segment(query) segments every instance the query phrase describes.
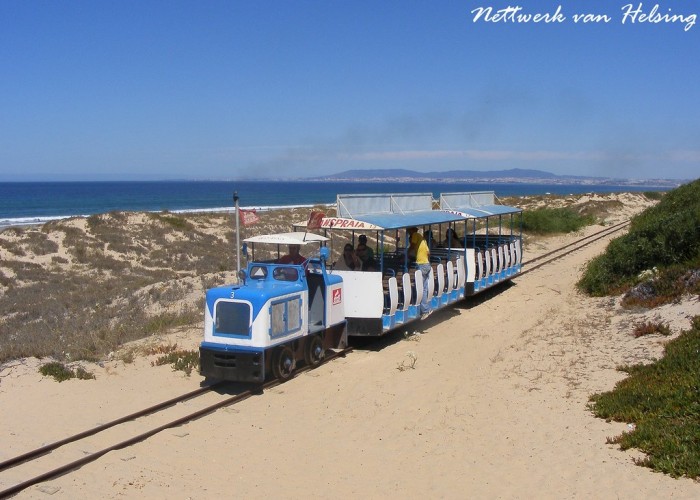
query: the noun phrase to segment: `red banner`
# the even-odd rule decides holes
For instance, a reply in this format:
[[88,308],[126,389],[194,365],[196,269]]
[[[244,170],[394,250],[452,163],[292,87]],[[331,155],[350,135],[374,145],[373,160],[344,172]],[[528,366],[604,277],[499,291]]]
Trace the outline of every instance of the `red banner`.
[[241,223],[245,226],[257,223],[261,219],[257,215],[255,209],[247,210],[239,209],[239,215]]
[[318,211],[312,211],[307,222],[306,229],[317,229],[321,228],[321,224],[324,217],[325,217],[325,213]]

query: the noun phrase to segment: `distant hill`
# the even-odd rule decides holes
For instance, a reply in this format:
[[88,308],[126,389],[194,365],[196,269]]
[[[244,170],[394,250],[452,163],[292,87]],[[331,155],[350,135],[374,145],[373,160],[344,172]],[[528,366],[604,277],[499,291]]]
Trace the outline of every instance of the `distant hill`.
[[380,169],[358,170],[350,170],[327,176],[326,178],[346,179],[351,178],[363,179],[374,178],[438,178],[442,179],[467,178],[531,178],[550,179],[562,177],[552,173],[539,170],[529,170],[515,169],[487,171],[457,170],[435,172],[422,172],[404,169]]
[[350,182],[355,181],[369,182],[373,181],[382,182],[407,180],[416,181],[443,181],[450,182],[531,183],[573,184],[597,184],[673,186],[677,186],[680,182],[671,180],[657,179],[645,181],[615,178],[560,175],[541,170],[513,168],[515,169],[486,171],[460,170],[422,172],[405,169],[385,169],[351,170],[319,177],[313,177],[309,180],[325,181],[337,181],[341,180]]

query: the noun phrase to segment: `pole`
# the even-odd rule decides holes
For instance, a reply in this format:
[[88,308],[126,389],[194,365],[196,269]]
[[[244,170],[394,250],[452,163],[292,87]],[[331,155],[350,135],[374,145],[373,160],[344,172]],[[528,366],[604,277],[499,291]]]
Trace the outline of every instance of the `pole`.
[[236,244],[237,266],[237,276],[241,269],[240,264],[240,229],[239,225],[240,221],[239,214],[239,198],[236,191],[234,191],[233,196],[234,203],[235,209],[236,233]]

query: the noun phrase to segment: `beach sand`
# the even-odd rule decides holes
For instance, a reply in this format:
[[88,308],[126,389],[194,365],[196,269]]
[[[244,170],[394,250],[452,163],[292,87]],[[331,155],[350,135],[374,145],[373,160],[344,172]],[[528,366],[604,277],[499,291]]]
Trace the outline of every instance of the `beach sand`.
[[[632,337],[633,325],[650,320],[666,322],[676,336],[700,310],[697,298],[647,311],[621,310],[619,297],[589,298],[577,292],[574,286],[586,262],[604,250],[608,237],[482,296],[436,313],[427,320],[353,352],[239,404],[177,428],[165,430],[144,442],[110,453],[76,471],[24,490],[17,498],[358,498],[700,498],[700,483],[689,479],[676,479],[633,464],[642,454],[633,450],[623,452],[605,440],[628,429],[626,425],[594,418],[586,405],[591,394],[612,389],[625,375],[615,367],[660,358],[668,338],[658,336]],[[89,365],[97,380],[56,382],[36,372],[41,361],[32,358],[6,363],[0,372],[0,461],[200,386],[199,375],[187,376],[166,366],[150,366],[154,356],[139,356],[131,363],[114,360]],[[201,325],[180,329],[150,342],[174,343],[195,350],[202,337]],[[581,234],[527,240],[525,260],[573,240]],[[631,202],[613,213],[608,223],[624,218],[644,208]],[[581,232],[588,234],[601,228],[594,225]]]

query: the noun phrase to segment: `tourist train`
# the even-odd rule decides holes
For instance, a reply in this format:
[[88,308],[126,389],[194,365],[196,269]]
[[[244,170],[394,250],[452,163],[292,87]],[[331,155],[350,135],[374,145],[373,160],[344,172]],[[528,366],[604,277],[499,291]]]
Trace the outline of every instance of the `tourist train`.
[[[464,193],[443,193],[437,202],[430,193],[338,195],[336,217],[317,216],[294,226],[295,232],[255,236],[244,240],[248,267],[239,273],[239,283],[210,289],[206,292],[204,338],[200,346],[200,373],[207,378],[236,381],[262,382],[272,377],[286,380],[292,375],[299,361],[314,366],[321,363],[329,349],[345,348],[349,336],[379,336],[421,320],[420,305],[425,296],[424,306],[430,312],[441,309],[512,278],[522,271],[522,209],[497,203],[494,191]],[[417,230],[430,248],[430,272],[424,280],[409,253],[409,233]],[[359,262],[354,271],[340,264],[345,246],[355,247],[361,236],[363,248],[370,247],[372,257]],[[288,248],[298,249],[308,258],[279,258]]]

